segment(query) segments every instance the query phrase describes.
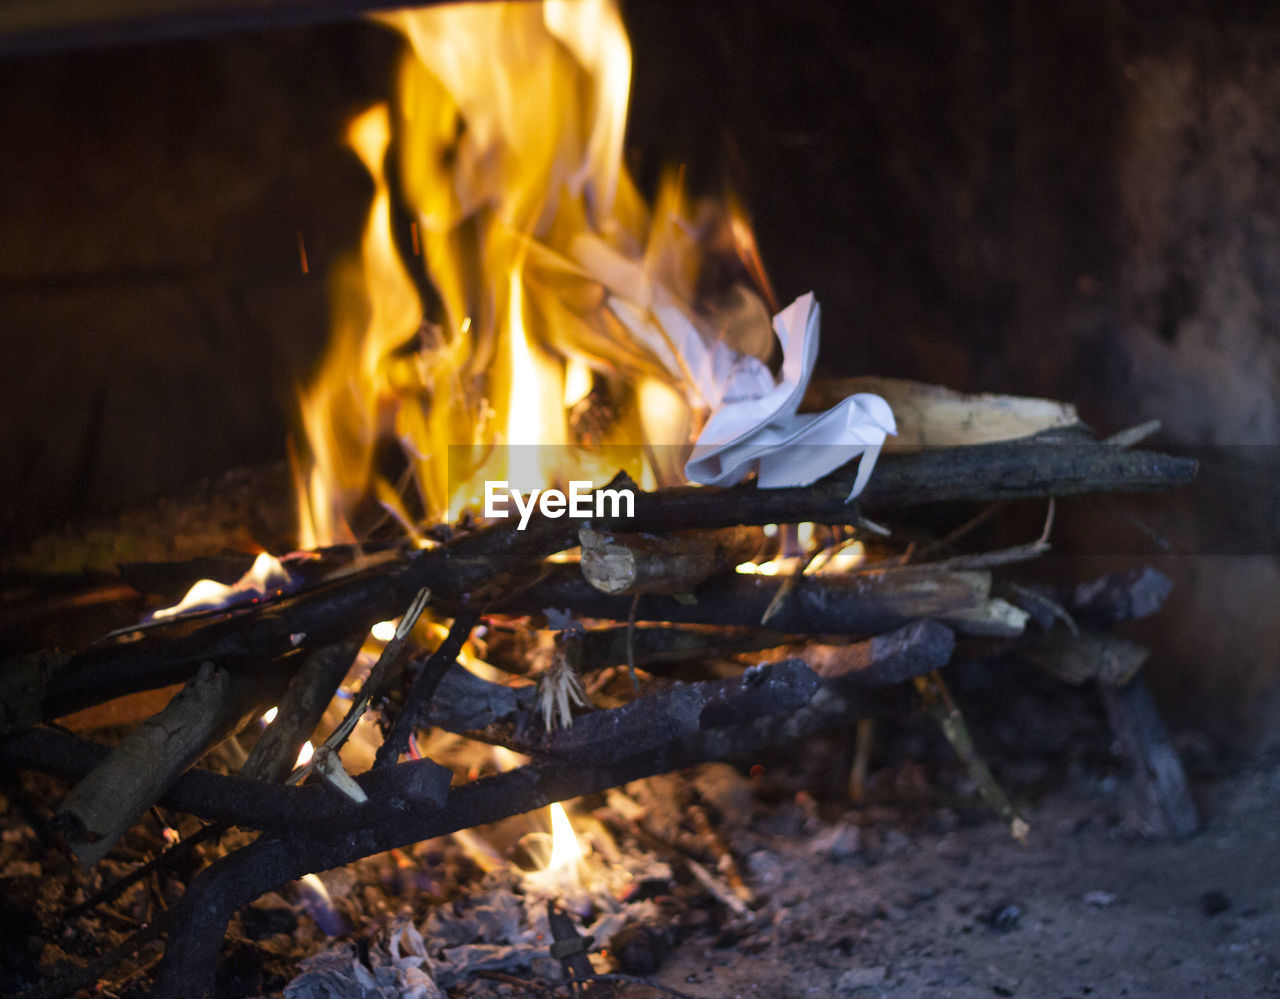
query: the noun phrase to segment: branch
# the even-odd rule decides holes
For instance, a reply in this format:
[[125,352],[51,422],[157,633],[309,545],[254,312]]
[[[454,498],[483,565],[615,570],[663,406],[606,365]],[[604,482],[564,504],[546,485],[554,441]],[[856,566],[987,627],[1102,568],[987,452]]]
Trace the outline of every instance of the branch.
[[[338,641],[346,634],[398,614],[420,588],[429,587],[445,605],[489,584],[496,576],[576,545],[577,521],[534,516],[522,532],[513,521],[502,521],[435,549],[420,551],[292,596],[196,624],[181,621],[77,654],[54,672],[46,689],[27,693],[38,708],[5,705],[3,716],[54,718],[122,694],[187,680],[205,660],[236,669]],[[725,490],[686,488],[636,494],[635,517],[592,521],[596,530],[638,532],[808,521],[841,525],[856,521],[860,511],[870,515],[943,500],[974,501],[1098,492],[1138,492],[1172,488],[1191,480],[1197,467],[1193,460],[1084,442],[1055,443],[1037,439],[884,457],[856,508],[846,504],[856,468],[847,467],[805,488],[762,490],[750,482]]]
[[[490,822],[565,799],[604,790],[637,779],[712,760],[736,760],[785,739],[795,741],[883,711],[886,700],[837,681],[820,682],[793,660],[749,671],[732,682],[689,685],[703,702],[698,730],[673,737],[664,745],[651,749],[637,747],[631,756],[604,762],[595,753],[597,743],[591,742],[570,758],[543,761],[451,789],[443,811],[414,804],[396,811],[370,800],[371,823],[361,834],[334,835],[328,830],[299,830],[276,836],[266,835],[214,864],[195,879],[174,911],[174,925],[153,994],[159,999],[211,996],[223,934],[234,911],[265,891],[312,871],[340,866],[370,854]],[[897,644],[881,643],[884,655],[918,656],[914,669],[923,673],[943,665],[950,648],[927,629],[916,629],[914,643],[905,633]],[[812,691],[801,707],[793,708],[796,690]],[[397,773],[405,764],[378,772]]]
[[[1008,636],[1020,634],[1026,614],[990,597],[991,579],[989,572],[938,569],[925,565],[824,576],[805,576],[790,584],[787,578],[732,573],[709,581],[693,592],[693,601],[660,594],[641,594],[633,612],[636,620],[740,626],[757,626],[784,586],[791,590],[769,620],[771,631],[793,634],[879,634],[923,618],[935,618],[966,634]],[[559,565],[549,570],[540,582],[493,606],[494,611],[513,614],[538,614],[547,607],[570,607],[576,616],[622,621],[632,613],[632,597],[602,594],[584,580],[574,565]]]
[[[301,786],[283,785],[193,768],[178,778],[158,800],[162,806],[212,821],[250,829],[283,830],[311,825],[336,832],[361,829],[384,813],[359,805],[320,780]],[[53,729],[38,728],[0,743],[0,756],[22,767],[73,778],[85,775],[109,756],[110,747]],[[451,778],[449,769],[425,759],[362,774],[355,780],[388,814],[404,810],[411,805],[432,811],[443,807]]]
[[165,707],[125,737],[98,766],[73,788],[55,815],[55,823],[67,832],[72,849],[86,868],[100,860],[132,823],[159,799],[167,787],[198,759],[277,700],[284,687],[284,678],[278,674],[263,678],[236,675],[208,664]]

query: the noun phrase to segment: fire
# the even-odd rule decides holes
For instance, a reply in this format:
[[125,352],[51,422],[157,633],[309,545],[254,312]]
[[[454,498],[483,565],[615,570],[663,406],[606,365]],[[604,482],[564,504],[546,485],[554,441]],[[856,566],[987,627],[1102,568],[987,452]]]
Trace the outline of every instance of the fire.
[[581,862],[583,854],[572,825],[562,804],[557,802],[549,806],[552,833],[552,851],[547,870],[549,874],[565,877],[571,876],[571,871],[576,881],[576,867]]
[[[630,46],[613,0],[546,0],[542,3],[449,4],[382,15],[408,42],[395,100],[357,117],[347,137],[374,180],[376,190],[360,249],[334,275],[332,347],[301,401],[308,463],[299,475],[301,544],[305,547],[353,539],[370,513],[389,512],[407,526],[446,519],[476,505],[485,480],[506,479],[519,488],[562,486],[571,478],[604,482],[621,468],[649,487],[683,480],[679,455],[655,445],[689,443],[703,403],[664,323],[692,321],[703,242],[730,243],[759,288],[767,287],[741,212],[713,214],[694,222],[675,173],[668,179],[651,214],[624,168],[622,155],[631,69]],[[427,292],[420,298],[404,259],[424,263]],[[404,203],[392,204],[390,170]]]
[[280,560],[264,552],[258,555],[250,569],[235,584],[227,585],[208,579],[202,579],[194,583],[179,603],[153,612],[151,616],[152,620],[162,620],[183,614],[225,607],[262,598],[292,586],[292,579]]

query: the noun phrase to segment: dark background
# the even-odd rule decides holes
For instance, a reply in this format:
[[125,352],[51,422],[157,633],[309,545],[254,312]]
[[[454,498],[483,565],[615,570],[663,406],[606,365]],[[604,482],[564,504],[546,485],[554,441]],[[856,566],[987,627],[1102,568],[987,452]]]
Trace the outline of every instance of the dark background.
[[[1276,448],[1280,418],[1280,17],[1272,4],[1041,3],[1031,0],[849,3],[767,2],[744,4],[629,3],[624,10],[636,50],[629,156],[643,183],[666,162],[685,161],[694,186],[716,191],[727,181],[744,196],[781,300],[813,289],[824,306],[823,374],[878,373],[1072,400],[1102,433],[1158,416],[1164,444],[1192,446],[1207,466],[1199,486],[1156,511],[1078,508],[1058,539],[1064,566],[1077,575],[1147,557],[1178,580],[1173,608],[1139,633],[1158,648],[1151,679],[1174,718],[1248,744],[1280,734],[1277,537]],[[39,533],[75,518],[112,511],[225,469],[282,458],[298,383],[306,378],[326,341],[326,270],[358,236],[370,184],[339,140],[348,117],[388,93],[397,42],[374,25],[350,22],[0,60],[0,401],[0,549],[19,550]],[[1172,555],[1131,522],[1137,511],[1154,523]]]

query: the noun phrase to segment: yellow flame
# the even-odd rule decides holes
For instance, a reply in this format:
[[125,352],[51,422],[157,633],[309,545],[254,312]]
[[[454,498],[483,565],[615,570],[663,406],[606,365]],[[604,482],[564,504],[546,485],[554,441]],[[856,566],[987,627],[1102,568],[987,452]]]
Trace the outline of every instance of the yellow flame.
[[236,583],[229,585],[207,579],[197,580],[178,604],[155,611],[151,616],[156,620],[166,619],[185,613],[220,608],[238,600],[266,597],[291,583],[290,576],[279,560],[264,552],[258,555],[251,567]]
[[304,743],[300,750],[296,761],[295,768],[304,766],[310,762],[314,754],[314,747],[312,742],[309,740]]
[[583,858],[582,850],[572,825],[561,803],[553,803],[549,808],[552,836],[552,848],[547,870],[549,874],[566,877],[571,875],[576,878],[577,866]]
[[[390,511],[413,536],[414,525],[476,507],[486,478],[531,479],[523,488],[563,484],[570,478],[603,482],[621,467],[646,486],[681,481],[680,461],[646,445],[687,443],[696,429],[695,392],[670,367],[633,338],[613,310],[614,297],[651,316],[658,292],[692,317],[704,236],[716,227],[695,225],[677,173],[668,175],[651,216],[622,164],[631,68],[630,49],[615,0],[548,0],[538,3],[449,4],[381,15],[409,41],[394,103],[373,108],[352,122],[348,140],[374,179],[375,191],[359,252],[337,269],[332,282],[333,326],[330,351],[302,401],[308,460],[299,484],[302,546],[349,540],[361,530],[351,519],[360,508]],[[425,267],[430,293],[421,302],[401,257],[410,240]],[[755,246],[736,209],[727,224],[733,251],[752,262]],[[539,457],[507,460],[494,451],[501,444],[537,444]],[[374,461],[386,462],[388,442],[398,443],[402,467],[383,482]],[[403,204],[393,205],[384,163],[393,157]],[[595,388],[606,402],[585,415],[575,410]]]

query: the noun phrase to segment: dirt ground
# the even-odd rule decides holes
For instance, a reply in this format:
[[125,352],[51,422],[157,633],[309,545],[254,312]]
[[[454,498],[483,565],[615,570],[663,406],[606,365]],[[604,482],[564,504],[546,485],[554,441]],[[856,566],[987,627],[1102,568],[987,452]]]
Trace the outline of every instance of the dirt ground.
[[1113,780],[1059,789],[1026,814],[1033,828],[1027,846],[1019,846],[996,819],[963,827],[942,810],[908,833],[887,822],[858,826],[852,813],[834,822],[791,816],[806,827],[802,836],[787,835],[787,808],[779,809],[749,862],[751,884],[768,899],[731,947],[691,937],[665,961],[655,980],[696,997],[796,999],[828,996],[1063,997],[1190,997],[1280,995],[1280,834],[1275,805],[1280,793],[1280,757],[1272,757],[1196,787],[1206,821],[1202,832],[1181,842],[1143,840],[1124,831],[1125,784]]

